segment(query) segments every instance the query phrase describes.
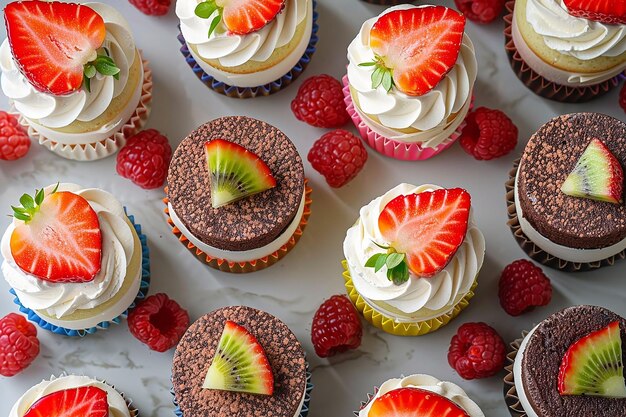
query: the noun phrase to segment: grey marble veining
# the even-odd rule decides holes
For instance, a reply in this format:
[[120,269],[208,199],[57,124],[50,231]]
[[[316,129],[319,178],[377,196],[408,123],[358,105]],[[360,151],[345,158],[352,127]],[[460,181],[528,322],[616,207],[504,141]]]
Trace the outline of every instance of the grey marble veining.
[[[260,308],[280,317],[292,328],[307,350],[314,382],[310,417],[348,417],[373,388],[388,378],[423,372],[461,385],[489,417],[507,416],[500,377],[479,381],[463,381],[447,364],[446,355],[449,342],[459,325],[466,321],[485,321],[496,327],[509,342],[547,315],[569,305],[585,303],[604,305],[626,316],[623,300],[625,263],[600,271],[576,275],[547,270],[556,290],[551,305],[517,318],[510,318],[500,309],[497,298],[497,281],[503,266],[524,256],[507,228],[503,186],[510,168],[531,133],[552,116],[575,111],[599,111],[625,120],[615,91],[592,103],[579,105],[558,104],[534,96],[525,89],[511,71],[504,50],[503,23],[481,26],[468,22],[468,31],[476,46],[480,69],[476,89],[476,105],[504,109],[520,128],[520,142],[515,153],[495,161],[479,162],[466,155],[458,145],[432,160],[416,163],[395,161],[371,152],[365,170],[345,188],[334,190],[305,162],[314,200],[309,226],[299,244],[286,258],[272,268],[246,276],[234,276],[211,270],[195,260],[170,232],[163,215],[162,190],[143,191],[115,173],[115,158],[86,164],[63,160],[34,144],[27,158],[13,163],[0,162],[0,213],[9,214],[9,205],[17,201],[20,195],[52,182],[71,181],[112,191],[133,213],[147,235],[153,260],[151,293],[166,292],[189,310],[192,319],[223,305],[242,304]],[[464,187],[472,193],[475,217],[487,240],[487,255],[476,297],[457,320],[434,334],[419,338],[401,338],[387,335],[365,324],[363,342],[359,349],[327,360],[316,357],[309,339],[312,315],[323,299],[344,290],[341,276],[342,242],[346,229],[353,223],[360,207],[402,181]],[[287,108],[304,78],[277,95],[247,101],[228,99],[207,90],[193,75],[179,53],[175,13],[159,18],[144,16],[125,1],[104,0],[114,5],[132,22],[136,40],[151,63],[155,81],[153,113],[148,126],[162,130],[174,146],[194,127],[218,116],[243,114],[265,120],[283,129],[304,156],[314,140],[326,132],[296,121]],[[81,340],[65,338],[39,330],[42,354],[24,373],[12,378],[0,378],[0,416],[6,416],[15,400],[29,387],[52,374],[79,373],[107,380],[132,398],[144,417],[171,417],[170,369],[173,352],[154,353],[133,338],[124,323]],[[319,0],[320,30],[319,48],[305,75],[327,73],[340,78],[345,72],[345,49],[364,21],[383,9],[355,0]],[[0,316],[15,310],[6,282],[0,279]],[[0,231],[6,227],[10,218],[1,215]],[[6,98],[0,95],[0,108],[7,108]],[[438,2],[452,6],[451,0]]]

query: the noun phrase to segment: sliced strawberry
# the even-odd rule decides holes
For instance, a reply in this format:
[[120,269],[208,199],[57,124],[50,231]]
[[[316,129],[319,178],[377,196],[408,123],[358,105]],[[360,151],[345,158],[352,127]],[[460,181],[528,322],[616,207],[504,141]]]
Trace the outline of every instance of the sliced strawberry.
[[383,237],[396,252],[405,254],[408,266],[411,272],[420,277],[431,277],[443,269],[449,262],[464,240],[467,231],[471,199],[468,192],[459,188],[443,189],[415,194],[398,196],[387,204],[379,216],[378,225]]
[[84,65],[96,58],[96,51],[103,43],[105,36],[105,26],[102,17],[89,7],[72,3],[53,2],[35,0],[14,2],[7,5],[4,11],[8,37],[13,56],[23,74],[37,90],[55,95],[65,95],[73,93],[80,88],[83,82]]
[[433,89],[453,67],[457,60],[464,35],[465,17],[453,9],[442,6],[429,6],[391,11],[381,16],[373,26],[370,33],[370,45],[378,60],[374,63],[365,63],[365,65],[377,65],[372,77],[374,89],[382,83],[389,92],[392,84],[387,74],[391,75],[394,85],[407,95],[418,96],[424,95]]
[[41,398],[32,405],[23,416],[25,417],[109,417],[109,407],[107,399],[107,392],[97,387],[91,386],[63,390],[52,393]]
[[195,10],[196,15],[202,18],[209,19],[217,9],[218,16],[212,21],[209,36],[213,31],[221,19],[230,33],[242,35],[257,31],[261,29],[274,19],[282,10],[286,0],[206,0],[198,4]]
[[447,398],[433,392],[417,388],[400,388],[391,391],[379,397],[373,402],[369,412],[368,417],[469,417],[469,415],[459,406]]
[[609,24],[626,24],[626,0],[564,0],[565,5],[570,15]]
[[54,192],[44,197],[41,189],[34,198],[26,195],[19,200],[24,207],[14,207],[14,217],[24,221],[16,226],[10,238],[10,249],[16,264],[23,270],[43,280],[53,282],[87,282],[93,280],[101,268],[102,237],[98,217],[85,198],[70,192]]

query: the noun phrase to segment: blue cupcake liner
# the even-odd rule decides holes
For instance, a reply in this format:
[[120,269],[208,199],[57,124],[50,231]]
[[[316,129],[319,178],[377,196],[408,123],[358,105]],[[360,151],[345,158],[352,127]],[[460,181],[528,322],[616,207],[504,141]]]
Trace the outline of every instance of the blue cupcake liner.
[[[311,392],[314,386],[311,381],[312,375],[309,369],[309,364],[307,360],[306,365],[306,386],[304,400],[302,407],[300,411],[299,417],[307,417],[309,410],[310,403],[311,397]],[[175,407],[174,414],[178,417],[184,417],[182,411],[179,406],[176,400],[173,387],[170,391],[173,397],[172,401]]]
[[136,297],[132,304],[120,315],[108,321],[103,321],[94,327],[80,330],[68,329],[49,323],[35,313],[36,312],[24,306],[19,299],[13,287],[9,291],[14,297],[14,303],[19,306],[19,311],[27,315],[28,319],[44,329],[60,335],[76,337],[83,337],[89,334],[93,334],[98,330],[105,330],[113,324],[119,324],[123,319],[127,317],[128,313],[136,304],[147,296],[150,284],[150,260],[149,249],[147,245],[147,237],[142,232],[141,226],[135,222],[134,216],[127,214],[128,218],[132,224],[137,234],[141,243],[142,253],[142,266],[140,287]]
[[197,63],[189,51],[188,47],[179,26],[179,32],[178,39],[182,46],[180,50],[186,61],[198,78],[209,88],[221,94],[234,98],[252,98],[259,95],[266,96],[276,93],[296,80],[305,69],[311,60],[312,56],[315,52],[318,39],[317,33],[319,29],[317,22],[318,18],[317,5],[316,0],[313,0],[313,23],[311,37],[307,48],[297,64],[286,74],[280,78],[268,84],[255,87],[242,87],[232,86],[217,80],[205,72]]

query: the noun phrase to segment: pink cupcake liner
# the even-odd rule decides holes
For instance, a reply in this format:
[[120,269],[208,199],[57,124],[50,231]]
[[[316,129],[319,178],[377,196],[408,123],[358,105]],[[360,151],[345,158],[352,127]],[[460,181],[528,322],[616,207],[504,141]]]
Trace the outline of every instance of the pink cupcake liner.
[[[451,146],[460,136],[462,131],[466,124],[465,120],[461,123],[449,138],[435,148],[422,147],[420,143],[407,143],[394,140],[383,136],[373,131],[367,126],[358,113],[351,97],[347,75],[343,79],[344,89],[343,87],[344,99],[348,112],[351,117],[363,140],[374,150],[384,155],[395,159],[411,161],[424,160],[432,158]],[[470,106],[468,112],[472,110],[474,106],[474,96],[472,95]]]

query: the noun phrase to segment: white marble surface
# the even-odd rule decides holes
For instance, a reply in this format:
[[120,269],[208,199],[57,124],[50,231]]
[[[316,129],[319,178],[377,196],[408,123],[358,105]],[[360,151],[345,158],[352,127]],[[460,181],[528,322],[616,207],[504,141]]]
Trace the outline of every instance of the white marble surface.
[[[313,212],[307,230],[297,247],[281,263],[253,275],[235,276],[211,270],[193,259],[171,233],[163,214],[162,191],[143,191],[115,173],[115,158],[87,164],[67,161],[34,144],[28,156],[18,162],[0,162],[0,212],[8,214],[21,194],[55,181],[75,182],[112,191],[128,207],[147,232],[152,258],[152,293],[164,291],[187,308],[193,318],[224,305],[243,304],[261,308],[280,317],[294,330],[309,354],[314,384],[310,417],[348,417],[377,383],[402,374],[427,373],[461,385],[489,417],[502,417],[508,414],[502,396],[501,377],[478,381],[464,381],[446,364],[447,345],[459,325],[466,321],[484,321],[496,327],[508,342],[545,316],[568,305],[586,303],[603,305],[626,316],[624,300],[626,262],[597,272],[572,275],[546,270],[556,288],[551,305],[515,319],[505,315],[497,300],[497,280],[504,265],[525,256],[506,227],[504,184],[513,160],[519,155],[529,135],[552,116],[575,111],[599,111],[625,120],[625,115],[617,104],[617,90],[591,104],[565,105],[541,99],[528,92],[511,72],[505,53],[501,22],[484,27],[468,22],[468,31],[476,46],[480,69],[476,91],[477,104],[503,109],[519,125],[521,140],[515,153],[492,162],[477,162],[456,145],[433,160],[415,163],[394,161],[372,152],[363,172],[345,188],[334,190],[305,162],[314,192]],[[316,358],[309,337],[312,315],[323,299],[344,291],[340,265],[344,232],[354,221],[360,207],[401,181],[465,187],[472,193],[477,221],[487,239],[487,255],[476,297],[458,319],[438,332],[421,338],[401,338],[388,335],[365,323],[362,347],[356,351],[327,360]],[[173,10],[166,18],[144,16],[125,1],[109,0],[132,22],[137,42],[152,63],[155,84],[153,114],[148,126],[162,130],[175,146],[193,127],[222,115],[248,115],[265,120],[283,129],[305,156],[313,141],[325,132],[296,121],[287,107],[297,91],[297,84],[271,97],[245,101],[230,99],[209,91],[198,81],[178,52],[177,23]],[[12,378],[0,378],[0,416],[6,416],[13,403],[25,390],[47,376],[65,371],[105,378],[132,397],[144,416],[161,417],[173,415],[169,391],[172,351],[162,354],[150,351],[131,336],[124,324],[81,340],[39,331],[41,355],[26,371]],[[345,49],[363,21],[383,9],[355,0],[319,0],[321,30],[318,50],[305,75],[329,73],[339,78],[345,73]],[[0,281],[0,316],[15,310],[7,283]],[[0,231],[10,222],[8,216],[0,216]],[[6,97],[0,97],[0,108],[7,108]]]

